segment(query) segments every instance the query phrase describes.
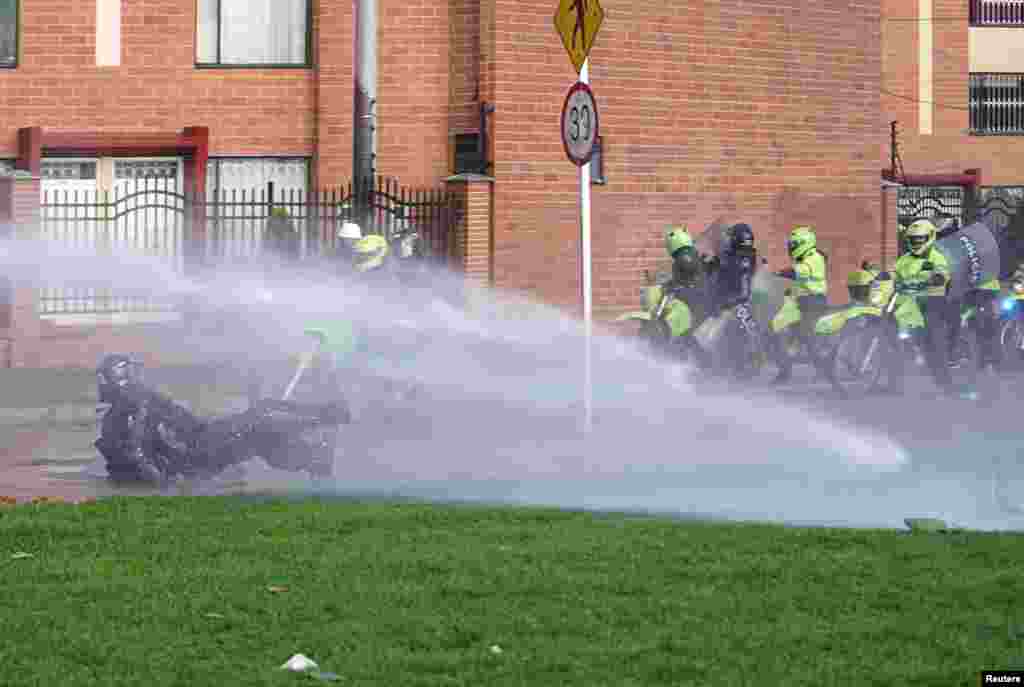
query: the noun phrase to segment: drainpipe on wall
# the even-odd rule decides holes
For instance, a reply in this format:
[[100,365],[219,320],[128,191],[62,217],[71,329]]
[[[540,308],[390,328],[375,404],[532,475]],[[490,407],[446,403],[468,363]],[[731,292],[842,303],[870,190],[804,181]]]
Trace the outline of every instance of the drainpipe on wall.
[[[354,106],[353,175],[362,189],[362,182],[368,179],[371,186],[376,175],[376,161],[375,110],[377,94],[377,0],[354,0],[354,13],[356,20],[354,63],[355,82],[354,87]],[[370,207],[366,207],[364,216],[356,220],[365,226],[371,219]]]

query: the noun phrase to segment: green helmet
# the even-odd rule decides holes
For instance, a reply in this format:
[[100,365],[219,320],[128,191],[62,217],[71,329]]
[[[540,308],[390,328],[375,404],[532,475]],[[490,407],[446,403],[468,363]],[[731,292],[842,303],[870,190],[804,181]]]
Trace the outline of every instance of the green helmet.
[[367,272],[382,267],[390,251],[388,243],[383,236],[371,234],[355,242],[353,249],[353,259],[356,272]]
[[666,250],[671,257],[680,249],[694,246],[694,242],[685,225],[670,226],[666,234]]
[[914,222],[907,228],[904,234],[907,246],[910,252],[917,256],[921,256],[925,254],[936,240],[936,227],[930,220],[922,219]]
[[866,303],[870,297],[871,284],[875,279],[878,273],[865,269],[861,269],[850,273],[847,280],[847,286],[850,299],[857,302]]
[[795,260],[800,259],[816,248],[816,236],[812,228],[808,226],[797,226],[791,233],[787,245],[788,251],[791,258]]

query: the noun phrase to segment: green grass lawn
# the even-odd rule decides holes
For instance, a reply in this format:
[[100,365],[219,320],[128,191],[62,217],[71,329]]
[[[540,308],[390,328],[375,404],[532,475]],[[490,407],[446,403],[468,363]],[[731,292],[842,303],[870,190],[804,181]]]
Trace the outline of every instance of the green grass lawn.
[[1024,663],[1024,537],[992,534],[925,534],[710,524],[538,510],[369,503],[176,497],[122,498],[81,505],[49,504],[0,508],[0,685],[80,686],[313,685],[311,678],[276,669],[296,652],[306,654],[348,685],[513,685],[609,687],[664,685],[976,685],[978,670]]

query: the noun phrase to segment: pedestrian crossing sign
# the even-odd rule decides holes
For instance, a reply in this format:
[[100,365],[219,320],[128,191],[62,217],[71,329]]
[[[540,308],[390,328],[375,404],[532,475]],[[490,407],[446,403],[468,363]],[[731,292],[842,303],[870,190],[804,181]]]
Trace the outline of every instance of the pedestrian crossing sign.
[[553,18],[555,27],[561,38],[564,46],[575,69],[579,73],[588,56],[604,18],[604,11],[599,0],[560,0],[558,8]]

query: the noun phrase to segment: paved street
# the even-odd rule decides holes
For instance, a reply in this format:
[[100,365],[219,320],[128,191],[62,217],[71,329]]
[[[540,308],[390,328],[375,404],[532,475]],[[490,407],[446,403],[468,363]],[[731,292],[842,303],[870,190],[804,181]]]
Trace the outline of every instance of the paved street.
[[[839,401],[827,386],[798,376],[797,382],[776,391],[763,381],[750,388],[667,392],[663,389],[621,400],[616,408],[596,400],[591,439],[580,441],[574,427],[579,408],[555,410],[542,404],[442,390],[418,402],[396,402],[363,408],[357,423],[345,430],[332,492],[399,495],[449,500],[488,500],[582,508],[654,511],[696,516],[780,520],[794,523],[900,527],[907,516],[943,517],[955,525],[988,529],[1024,528],[1024,469],[1016,467],[1024,450],[1019,399],[1024,398],[1024,376],[987,381],[982,402],[940,399],[928,378],[913,379],[904,398],[880,396],[857,402]],[[0,495],[86,497],[113,493],[92,445],[96,421],[76,421],[2,427],[5,448],[0,455]],[[205,486],[205,491],[310,490],[304,477],[275,472],[258,463],[248,465],[243,480]],[[62,378],[66,395],[88,401],[90,376]]]

